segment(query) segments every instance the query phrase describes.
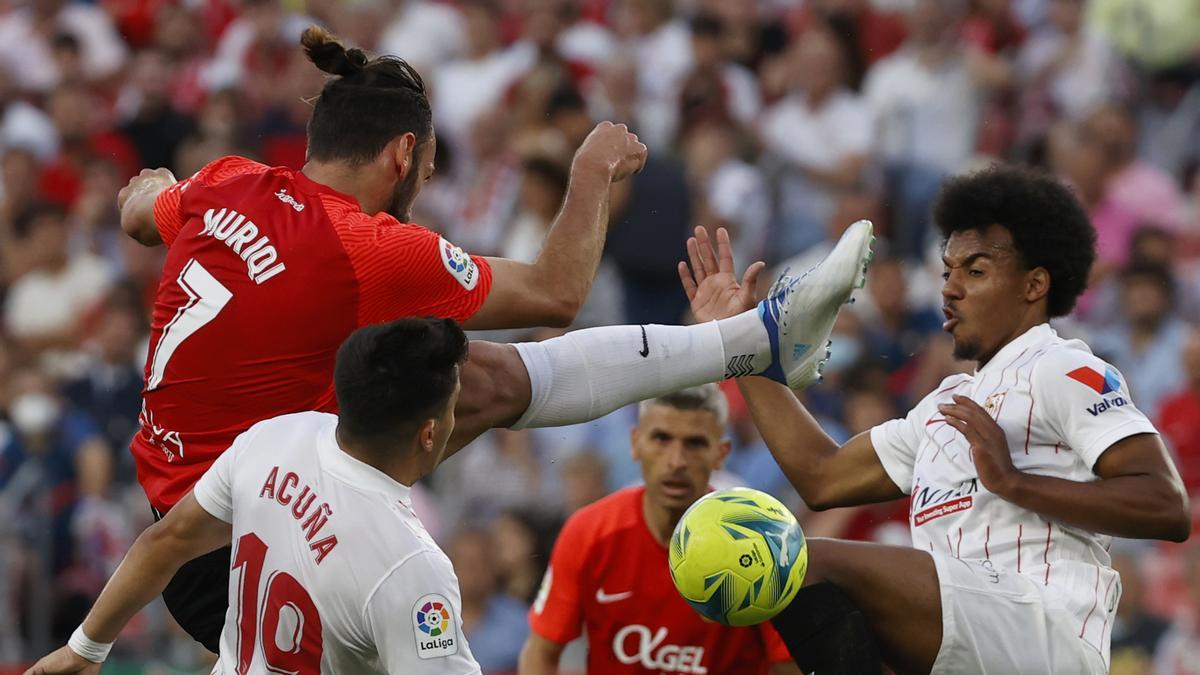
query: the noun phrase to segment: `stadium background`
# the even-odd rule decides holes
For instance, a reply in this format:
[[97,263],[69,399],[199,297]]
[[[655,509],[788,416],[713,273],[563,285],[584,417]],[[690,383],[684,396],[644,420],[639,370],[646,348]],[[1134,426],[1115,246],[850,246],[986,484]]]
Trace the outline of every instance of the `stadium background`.
[[[841,438],[899,414],[957,368],[940,329],[938,255],[927,221],[930,200],[941,177],[1002,159],[1046,167],[1074,186],[1094,218],[1102,242],[1093,288],[1059,331],[1083,337],[1124,372],[1137,403],[1161,426],[1200,513],[1200,0],[292,0],[0,0],[0,575],[0,673],[64,641],[150,515],[126,449],[138,412],[149,306],[164,252],[140,247],[120,233],[114,194],[141,167],[169,166],[181,178],[222,154],[243,154],[271,164],[302,165],[307,102],[323,81],[296,46],[300,31],[314,20],[331,26],[350,43],[409,58],[429,82],[440,143],[437,175],[417,201],[417,219],[472,252],[532,260],[565,189],[571,153],[596,120],[626,121],[652,149],[646,171],[616,188],[606,259],[578,325],[685,321],[686,306],[674,269],[690,227],[724,225],[733,231],[740,266],[755,258],[800,269],[819,258],[848,222],[872,217],[885,240],[860,301],[839,320],[827,383],[803,394],[808,406]],[[567,514],[639,477],[627,444],[634,413],[627,409],[592,424],[562,429],[491,432],[440,468],[418,491],[417,510],[458,567],[472,647],[488,673],[512,672],[554,533]],[[1126,588],[1114,636],[1113,673],[1200,673],[1200,541],[1181,546],[1119,541],[1113,548]],[[717,484],[741,483],[769,491],[794,506],[808,534],[906,542],[906,504],[808,513],[781,475],[732,389],[734,450]],[[175,626],[159,602],[123,632],[106,673],[203,673],[209,661]],[[490,335],[510,340],[548,337],[551,330]]]

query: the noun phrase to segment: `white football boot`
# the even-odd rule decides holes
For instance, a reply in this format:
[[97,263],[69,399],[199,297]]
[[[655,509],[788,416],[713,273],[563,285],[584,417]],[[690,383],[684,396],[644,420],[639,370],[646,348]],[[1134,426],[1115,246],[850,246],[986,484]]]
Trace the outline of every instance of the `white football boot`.
[[819,263],[800,277],[781,276],[758,307],[759,316],[768,331],[773,363],[761,374],[798,391],[821,380],[821,372],[830,354],[830,334],[841,306],[851,301],[852,290],[864,287],[867,267],[872,259],[873,225],[869,220],[859,220],[847,229],[831,252]]

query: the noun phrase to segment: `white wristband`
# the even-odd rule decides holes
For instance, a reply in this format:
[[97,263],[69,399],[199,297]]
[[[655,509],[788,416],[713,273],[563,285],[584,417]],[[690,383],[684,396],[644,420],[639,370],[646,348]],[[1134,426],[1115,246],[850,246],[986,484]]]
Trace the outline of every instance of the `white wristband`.
[[68,647],[81,657],[93,663],[103,663],[111,650],[113,643],[100,643],[92,640],[86,636],[81,625],[73,633],[68,642]]

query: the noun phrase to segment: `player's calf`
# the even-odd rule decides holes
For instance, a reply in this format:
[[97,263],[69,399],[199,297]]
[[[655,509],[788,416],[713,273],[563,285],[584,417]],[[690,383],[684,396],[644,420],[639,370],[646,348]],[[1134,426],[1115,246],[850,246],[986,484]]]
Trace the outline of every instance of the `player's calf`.
[[814,672],[824,675],[853,675],[879,673],[883,670],[880,653],[868,621],[862,611],[848,596],[832,583],[822,582],[801,588],[790,605],[771,621],[786,644],[797,665],[806,673]]

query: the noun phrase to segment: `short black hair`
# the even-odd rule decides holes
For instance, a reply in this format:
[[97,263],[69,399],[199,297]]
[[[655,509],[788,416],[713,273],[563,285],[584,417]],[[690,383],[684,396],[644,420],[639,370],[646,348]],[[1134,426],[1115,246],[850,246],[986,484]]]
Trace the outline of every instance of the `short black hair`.
[[14,219],[13,228],[14,234],[20,239],[26,238],[32,234],[36,225],[48,220],[58,226],[65,226],[68,213],[64,207],[56,203],[39,201],[34,203],[17,213]]
[[1173,302],[1176,290],[1174,278],[1168,266],[1150,261],[1137,261],[1129,264],[1120,271],[1119,277],[1123,285],[1136,281],[1146,281],[1162,289],[1169,301]]
[[546,103],[545,114],[546,118],[552,118],[561,113],[586,112],[586,103],[574,85],[568,83],[555,88]]
[[325,85],[316,99],[308,126],[308,158],[322,161],[347,161],[357,166],[372,161],[393,138],[412,132],[421,143],[432,134],[432,115],[424,83],[417,71],[400,57],[388,56],[369,59],[361,49],[348,49],[333,35],[320,26],[311,26],[303,32],[301,43],[309,59],[321,70],[334,75]]
[[343,343],[337,352],[334,373],[334,386],[339,409],[339,431],[354,439],[374,439],[410,435],[425,421],[442,413],[456,386],[459,366],[467,356],[468,340],[460,326],[451,319],[407,318],[386,323],[371,325],[355,331]]
[[569,169],[562,164],[548,157],[535,155],[525,159],[522,163],[522,168],[526,176],[539,178],[551,186],[561,195],[565,195],[569,185]]
[[707,13],[700,13],[693,17],[690,22],[691,33],[695,37],[703,37],[713,39],[719,39],[723,36],[724,30],[724,25],[720,17]]
[[1087,286],[1090,271],[1095,258],[1096,232],[1084,209],[1072,192],[1051,175],[1032,170],[997,165],[987,169],[947,180],[937,198],[933,212],[934,222],[945,243],[953,233],[975,230],[981,231],[995,224],[1009,230],[1021,263],[1026,269],[1045,268],[1052,279],[1046,301],[1049,319],[1069,314]]

